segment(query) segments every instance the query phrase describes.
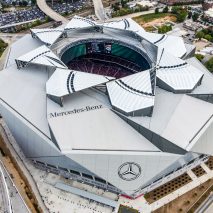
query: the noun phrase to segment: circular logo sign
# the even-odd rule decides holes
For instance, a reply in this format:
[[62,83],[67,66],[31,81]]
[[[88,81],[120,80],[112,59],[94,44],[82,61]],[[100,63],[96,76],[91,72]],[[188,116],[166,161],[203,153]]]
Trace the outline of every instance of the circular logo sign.
[[127,181],[131,181],[137,179],[141,174],[141,169],[140,165],[136,164],[138,163],[131,162],[127,162],[123,164],[119,167],[118,172],[118,174],[120,178]]

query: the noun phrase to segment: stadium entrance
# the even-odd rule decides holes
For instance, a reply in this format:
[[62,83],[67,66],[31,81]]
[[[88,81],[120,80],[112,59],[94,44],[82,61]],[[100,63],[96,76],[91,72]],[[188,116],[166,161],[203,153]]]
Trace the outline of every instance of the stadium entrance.
[[143,55],[132,49],[123,45],[117,43],[107,42],[103,42],[95,41],[93,42],[89,42],[81,44],[71,47],[64,52],[61,58],[63,62],[67,65],[69,69],[91,73],[118,78],[124,77],[134,73],[149,69],[150,65],[147,60],[143,56]]

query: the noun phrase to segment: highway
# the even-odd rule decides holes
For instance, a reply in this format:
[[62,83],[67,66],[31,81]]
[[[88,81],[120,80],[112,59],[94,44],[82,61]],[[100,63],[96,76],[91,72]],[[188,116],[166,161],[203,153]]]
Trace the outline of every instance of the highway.
[[37,4],[41,11],[42,11],[48,16],[52,19],[56,21],[61,21],[63,23],[67,23],[68,21],[67,19],[59,14],[53,10],[47,5],[46,0],[37,0]]

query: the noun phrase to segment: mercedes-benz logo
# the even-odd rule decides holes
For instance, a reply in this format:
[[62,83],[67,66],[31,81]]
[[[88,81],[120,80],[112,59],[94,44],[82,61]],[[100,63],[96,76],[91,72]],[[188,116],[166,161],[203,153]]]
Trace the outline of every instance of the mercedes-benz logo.
[[141,174],[141,168],[137,163],[131,162],[128,162],[124,163],[119,167],[118,172],[119,177],[124,180],[129,181],[137,179]]

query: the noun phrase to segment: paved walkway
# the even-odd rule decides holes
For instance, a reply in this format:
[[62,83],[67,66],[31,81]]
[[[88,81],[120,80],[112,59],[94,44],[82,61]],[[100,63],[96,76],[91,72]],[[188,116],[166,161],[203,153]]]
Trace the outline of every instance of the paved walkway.
[[37,4],[40,9],[48,16],[52,19],[56,21],[62,21],[62,23],[67,23],[68,21],[67,19],[59,14],[53,10],[47,5],[46,0],[37,0]]

